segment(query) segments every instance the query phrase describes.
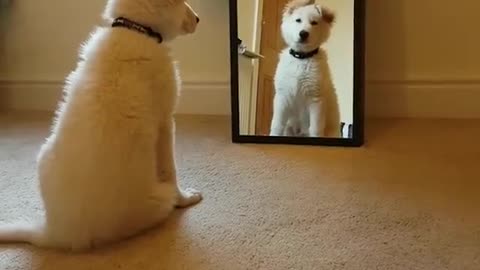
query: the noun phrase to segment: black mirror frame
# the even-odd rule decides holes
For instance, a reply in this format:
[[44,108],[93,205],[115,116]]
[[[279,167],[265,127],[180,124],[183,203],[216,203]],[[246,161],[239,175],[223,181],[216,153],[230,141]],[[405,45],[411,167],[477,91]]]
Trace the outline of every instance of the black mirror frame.
[[355,147],[361,147],[364,143],[364,116],[365,104],[364,100],[365,72],[365,0],[355,0],[354,7],[354,70],[353,119],[353,127],[352,138],[319,138],[297,137],[276,137],[268,136],[240,135],[239,126],[239,114],[238,53],[238,32],[237,9],[237,0],[230,0],[229,10],[230,24],[231,88],[231,106],[232,142],[237,143],[281,144],[306,145],[332,146]]

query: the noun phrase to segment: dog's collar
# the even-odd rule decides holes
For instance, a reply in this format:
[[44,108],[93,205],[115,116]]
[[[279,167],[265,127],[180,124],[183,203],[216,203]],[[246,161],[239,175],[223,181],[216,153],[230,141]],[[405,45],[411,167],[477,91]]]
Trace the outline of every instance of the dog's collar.
[[119,17],[113,20],[112,27],[124,27],[128,29],[134,30],[138,32],[142,33],[157,40],[158,44],[163,42],[163,38],[161,34],[155,31],[150,27],[147,27],[135,22],[123,17]]
[[308,52],[299,52],[292,49],[290,49],[289,53],[294,57],[298,59],[305,59],[310,58],[314,56],[319,53],[319,48],[316,48],[315,50]]

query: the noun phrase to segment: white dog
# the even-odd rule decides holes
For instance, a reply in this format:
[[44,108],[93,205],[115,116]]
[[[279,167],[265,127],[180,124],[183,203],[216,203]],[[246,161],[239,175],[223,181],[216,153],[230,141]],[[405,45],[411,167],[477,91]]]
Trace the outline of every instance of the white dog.
[[282,36],[288,47],[281,52],[274,80],[275,92],[270,136],[277,136],[339,137],[340,137],[340,120],[337,96],[332,81],[326,53],[321,47],[329,38],[332,25],[334,21],[334,14],[326,8],[316,4],[314,0],[293,0],[287,4],[283,16],[281,28]]
[[0,242],[27,242],[40,246],[76,250],[85,250],[135,235],[162,222],[175,207],[185,207],[201,201],[201,194],[193,189],[180,190],[176,182],[176,172],[174,158],[174,128],[173,115],[180,80],[166,43],[178,36],[194,32],[199,20],[195,12],[182,0],[108,0],[104,16],[112,26],[98,28],[83,47],[76,70],[69,76],[64,91],[65,97],[57,112],[57,118],[51,134],[39,152],[37,169],[41,193],[46,212],[46,221],[37,225],[28,223],[0,227]]

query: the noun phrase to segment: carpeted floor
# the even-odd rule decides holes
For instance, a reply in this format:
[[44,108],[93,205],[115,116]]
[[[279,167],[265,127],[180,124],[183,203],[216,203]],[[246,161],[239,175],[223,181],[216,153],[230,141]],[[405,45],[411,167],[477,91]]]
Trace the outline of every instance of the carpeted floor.
[[[229,123],[227,119],[212,117],[182,117],[178,119],[177,160],[182,185],[196,187],[204,192],[204,201],[196,207],[176,212],[165,225],[144,235],[92,253],[74,255],[22,245],[0,245],[0,269],[96,270],[123,269],[187,269],[191,270],[262,269],[480,269],[480,121],[369,121],[367,128],[368,145],[359,149],[270,145],[242,145],[230,143]],[[34,165],[35,154],[48,131],[50,119],[20,115],[2,115],[0,119],[0,222],[42,217],[42,210],[36,188]]]

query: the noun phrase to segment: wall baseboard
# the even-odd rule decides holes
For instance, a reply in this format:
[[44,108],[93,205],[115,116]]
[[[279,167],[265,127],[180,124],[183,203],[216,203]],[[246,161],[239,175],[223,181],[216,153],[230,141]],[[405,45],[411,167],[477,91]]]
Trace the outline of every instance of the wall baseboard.
[[480,118],[480,79],[476,80],[446,80],[434,79],[432,80],[385,81],[373,80],[367,80],[365,97],[366,101],[366,116],[378,118],[434,118],[457,119],[467,119]]
[[[32,81],[22,80],[14,81],[0,80],[0,107],[4,110],[27,111],[55,111],[62,94],[63,81]],[[177,110],[177,114],[194,114],[217,115],[230,115],[230,82],[184,82]]]
[[[478,80],[444,80],[390,81],[368,80],[366,86],[366,113],[367,117],[385,118],[480,118],[480,79]],[[0,80],[0,108],[9,110],[42,111],[54,111],[61,96],[62,81],[52,81]],[[230,82],[204,82],[186,81],[184,85],[176,114],[230,115]]]

